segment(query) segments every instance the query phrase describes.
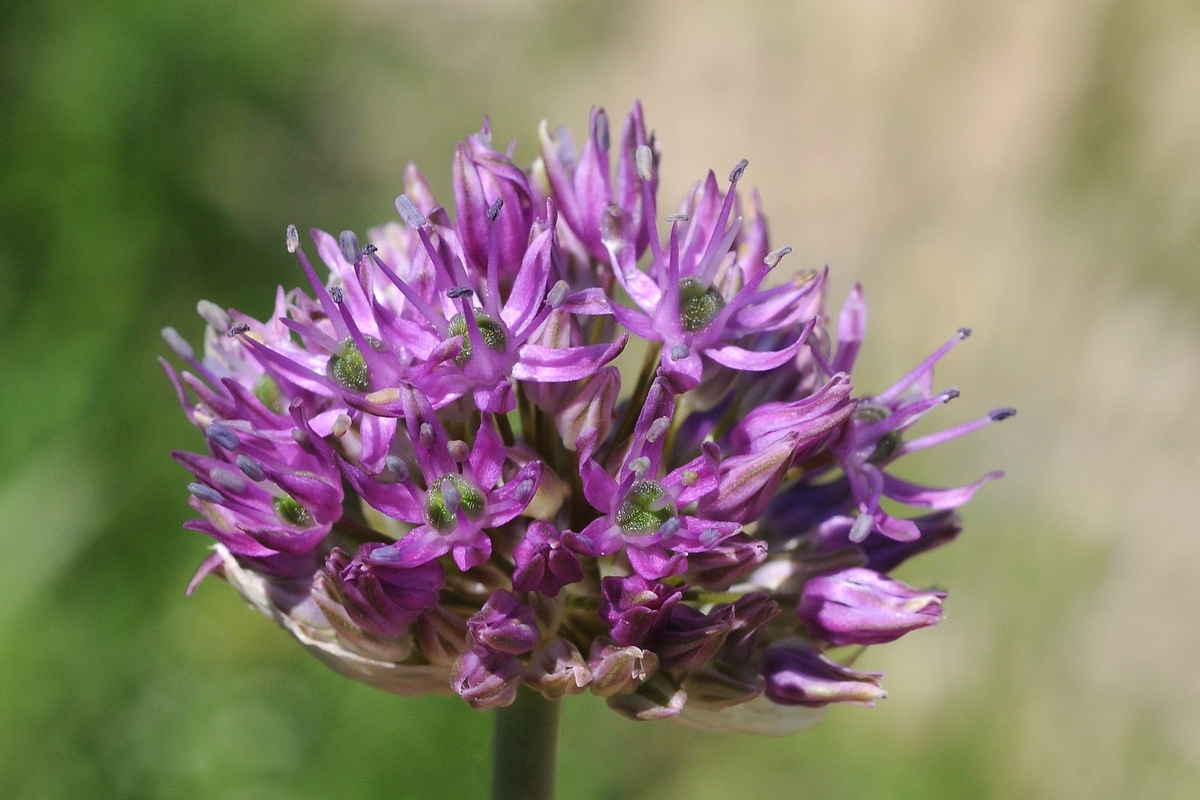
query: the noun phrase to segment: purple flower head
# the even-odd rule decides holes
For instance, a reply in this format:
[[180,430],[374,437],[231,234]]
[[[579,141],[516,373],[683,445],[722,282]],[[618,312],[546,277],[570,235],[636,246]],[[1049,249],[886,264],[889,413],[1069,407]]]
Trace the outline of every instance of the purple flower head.
[[[664,719],[709,729],[785,733],[807,726],[830,702],[870,703],[884,695],[877,674],[853,671],[827,657],[833,646],[883,643],[940,619],[943,594],[914,589],[884,576],[903,561],[954,539],[963,524],[955,510],[996,472],[961,490],[918,486],[892,475],[893,461],[1012,415],[1008,408],[938,434],[913,435],[914,423],[958,392],[933,392],[931,371],[966,329],[891,387],[872,396],[851,379],[867,323],[861,289],[855,286],[831,332],[827,268],[775,282],[786,247],[773,249],[759,195],[741,191],[744,160],[722,182],[710,171],[684,195],[659,236],[660,149],[637,104],[617,135],[604,109],[594,109],[578,150],[565,129],[539,128],[539,157],[527,168],[493,145],[489,123],[457,145],[452,162],[453,209],[442,207],[423,173],[409,164],[395,206],[400,219],[359,234],[312,231],[307,253],[295,225],[284,236],[305,288],[278,289],[265,321],[205,300],[196,307],[207,325],[201,350],[167,327],[162,336],[183,366],[163,364],[187,420],[204,434],[204,452],[173,454],[188,473],[189,501],[198,517],[187,524],[215,542],[187,588],[191,594],[208,574],[220,578],[339,673],[397,694],[456,693],[477,710],[510,704],[522,684],[554,700],[589,689],[630,719]],[[625,373],[613,362],[633,336],[645,357],[640,373]],[[925,509],[920,517],[892,516],[890,501]]]
[[868,569],[853,568],[811,579],[804,586],[797,612],[810,632],[836,646],[881,644],[892,641],[913,630],[937,624],[941,619],[945,593],[933,591],[920,591]]

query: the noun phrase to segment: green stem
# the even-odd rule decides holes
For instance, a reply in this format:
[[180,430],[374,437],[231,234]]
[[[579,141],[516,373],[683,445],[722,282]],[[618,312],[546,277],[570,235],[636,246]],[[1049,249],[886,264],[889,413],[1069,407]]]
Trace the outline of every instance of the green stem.
[[557,743],[560,703],[546,699],[539,693],[523,686],[518,689],[515,701],[509,706],[497,709],[494,735],[492,800],[553,800],[556,796]]

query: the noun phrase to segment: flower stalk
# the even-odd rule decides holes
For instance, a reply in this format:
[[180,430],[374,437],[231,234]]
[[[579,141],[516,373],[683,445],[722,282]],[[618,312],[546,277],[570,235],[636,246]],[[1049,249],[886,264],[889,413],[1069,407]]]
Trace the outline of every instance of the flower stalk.
[[518,691],[512,704],[495,710],[491,800],[555,800],[556,792],[558,734],[561,701],[548,699],[536,691],[523,687]]

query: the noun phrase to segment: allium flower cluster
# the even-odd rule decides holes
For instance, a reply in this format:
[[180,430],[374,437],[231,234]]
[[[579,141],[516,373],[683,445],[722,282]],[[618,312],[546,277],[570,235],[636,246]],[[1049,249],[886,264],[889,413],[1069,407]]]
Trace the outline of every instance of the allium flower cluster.
[[[910,426],[958,392],[933,390],[933,365],[969,332],[964,329],[891,387],[875,394],[854,387],[852,374],[867,322],[862,291],[854,288],[834,323],[826,315],[827,273],[809,271],[772,281],[789,249],[772,250],[758,196],[739,192],[744,160],[723,181],[710,171],[668,216],[657,211],[660,151],[636,106],[614,140],[604,110],[594,110],[581,153],[567,131],[540,130],[540,157],[526,170],[494,146],[488,124],[457,147],[453,164],[454,215],[440,205],[422,173],[409,166],[395,221],[366,234],[311,232],[311,249],[290,226],[285,240],[307,279],[307,289],[280,290],[266,322],[204,300],[198,310],[208,324],[201,356],[171,328],[163,336],[187,368],[165,367],[188,417],[205,435],[208,453],[174,455],[192,475],[190,503],[199,516],[187,525],[216,541],[192,584],[217,574],[339,672],[401,695],[454,691],[477,710],[508,705],[522,683],[552,699],[590,690],[633,719],[676,718],[699,727],[781,733],[804,727],[831,702],[869,704],[885,696],[878,673],[854,670],[843,647],[885,643],[942,619],[943,592],[914,589],[886,575],[908,558],[953,539],[961,528],[955,510],[998,472],[955,490],[915,485],[891,473],[896,460],[1012,414],[1002,409],[955,429],[913,437]],[[644,361],[639,375],[623,375],[612,363],[626,348]],[[883,498],[921,510],[911,518],[884,509]]]

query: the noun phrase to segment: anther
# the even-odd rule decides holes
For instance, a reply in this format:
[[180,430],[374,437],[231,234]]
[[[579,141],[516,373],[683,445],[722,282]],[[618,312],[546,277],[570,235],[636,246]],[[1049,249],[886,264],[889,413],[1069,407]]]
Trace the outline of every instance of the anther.
[[230,429],[218,423],[208,425],[204,432],[206,437],[224,449],[231,450],[239,446],[240,440],[238,436]]
[[959,390],[951,388],[942,393],[940,397],[942,403],[947,403],[961,396]]
[[681,530],[683,526],[682,521],[677,517],[673,516],[663,522],[659,529],[659,534],[664,538],[669,538],[673,536]]
[[635,163],[637,172],[640,178],[644,181],[650,181],[652,178],[653,156],[651,149],[646,145],[639,145],[635,151]]
[[197,305],[197,312],[205,321],[219,333],[223,333],[227,331],[231,324],[231,319],[228,313],[218,305],[208,300],[200,300]]
[[409,476],[409,470],[404,460],[395,455],[388,455],[385,459],[384,463],[386,472],[392,476],[396,481],[401,482],[406,481]]
[[455,514],[462,503],[462,494],[458,487],[450,480],[443,480],[440,487],[443,501],[447,511],[451,514]]
[[265,479],[265,473],[263,467],[259,462],[252,458],[243,454],[239,454],[236,458],[236,465],[243,474],[251,480],[257,482]]
[[629,465],[629,470],[634,473],[639,480],[643,478],[649,470],[650,466],[650,462],[649,458],[643,456],[633,460]]
[[960,340],[967,338],[972,334],[972,329],[968,327],[963,327],[958,330],[958,336]]
[[296,226],[292,224],[287,225],[285,241],[287,249],[289,253],[296,253],[300,246],[299,235]]
[[671,351],[670,356],[673,361],[678,361],[687,358],[690,353],[689,348],[685,345],[681,344],[673,347]]
[[292,429],[291,434],[292,438],[297,444],[302,446],[311,445],[311,441],[307,431],[300,429]]
[[434,443],[434,432],[431,423],[421,423],[418,437],[420,445],[425,449],[430,449]]
[[849,538],[851,542],[857,543],[866,539],[873,529],[875,524],[875,520],[871,514],[862,513],[854,521],[849,532]]
[[234,325],[228,330],[227,335],[228,337],[232,338],[247,332],[250,330],[249,324],[242,322]]
[[792,252],[791,246],[786,246],[777,249],[771,252],[764,258],[764,262],[768,268],[772,269],[778,265],[782,258]]
[[655,419],[652,423],[647,433],[646,439],[652,443],[656,442],[667,430],[671,424],[671,420],[666,415]]
[[352,423],[351,418],[345,414],[339,414],[334,420],[331,431],[335,437],[341,438],[349,431]]
[[1001,408],[989,412],[989,418],[993,421],[998,422],[1016,415],[1017,411],[1015,408]]
[[534,492],[534,482],[529,479],[525,479],[518,485],[514,495],[518,503],[527,503],[532,499]]
[[334,286],[330,290],[330,296],[335,304],[342,304],[344,300],[344,294],[342,288]]
[[473,294],[473,290],[471,288],[464,286],[459,286],[447,290],[447,296],[452,299],[456,299]]
[[498,197],[494,203],[489,207],[486,213],[487,220],[490,222],[495,222],[503,206],[503,197]]
[[184,359],[190,359],[194,356],[194,352],[190,344],[172,327],[167,327],[161,330],[162,337],[171,349],[180,357]]
[[194,496],[203,501],[216,504],[222,504],[224,499],[222,495],[214,489],[206,485],[194,482],[188,485],[188,491]]
[[465,441],[457,439],[448,441],[447,446],[451,457],[458,463],[462,463],[468,460],[470,456],[470,447]]
[[374,254],[379,249],[373,244],[368,243],[368,244],[361,246],[361,253],[368,256]]
[[684,213],[674,213],[669,215],[665,218],[667,222],[687,222],[690,218],[688,214]]
[[597,142],[601,150],[608,151],[611,145],[609,120],[605,111],[601,108],[596,115],[594,134]]
[[551,288],[547,295],[546,301],[552,308],[556,309],[560,307],[565,301],[569,288],[568,284],[564,280],[559,280]]
[[426,225],[427,221],[425,217],[407,195],[401,195],[396,198],[395,204],[398,212],[401,217],[411,228],[418,229]]
[[729,183],[736,183],[742,176],[749,163],[747,159],[741,159],[729,174]]
[[692,470],[683,470],[681,477],[681,482],[684,487],[690,487],[695,486],[698,481],[699,475],[698,473]]
[[240,493],[244,491],[246,487],[245,479],[239,474],[230,470],[218,467],[214,467],[209,472],[210,479],[221,487],[234,493]]
[[357,236],[352,230],[343,230],[339,236],[339,244],[342,255],[348,263],[353,264],[357,261],[359,254],[359,244]]

